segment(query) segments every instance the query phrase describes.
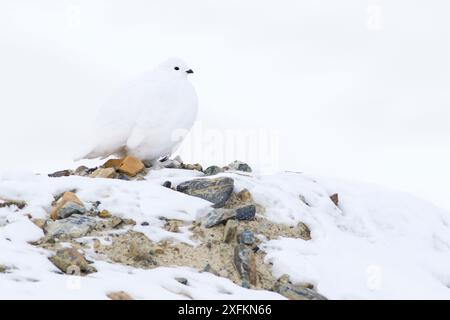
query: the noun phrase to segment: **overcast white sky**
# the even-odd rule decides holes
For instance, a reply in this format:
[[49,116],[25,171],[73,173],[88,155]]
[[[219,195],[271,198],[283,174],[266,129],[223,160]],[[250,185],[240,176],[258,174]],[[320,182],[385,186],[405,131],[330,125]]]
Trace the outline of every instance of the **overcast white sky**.
[[[410,192],[450,209],[450,89],[450,25],[448,1],[379,0],[227,1],[200,0],[116,1],[107,0],[65,1],[18,1],[0,2],[0,105],[1,109],[0,140],[1,149],[0,170],[50,171],[75,166],[70,159],[89,138],[88,130],[96,110],[114,89],[130,78],[172,56],[184,58],[196,72],[193,78],[200,100],[199,121],[205,135],[240,128],[258,129],[266,133],[279,132],[279,144],[260,162],[275,161],[277,169],[300,171],[334,177],[363,180]],[[246,154],[225,153],[222,162],[238,157],[248,161]],[[205,156],[190,153],[187,159],[196,161],[204,160]]]

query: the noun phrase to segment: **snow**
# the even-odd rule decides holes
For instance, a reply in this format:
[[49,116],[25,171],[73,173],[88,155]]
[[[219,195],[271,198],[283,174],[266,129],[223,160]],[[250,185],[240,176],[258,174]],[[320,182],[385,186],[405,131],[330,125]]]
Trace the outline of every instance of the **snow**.
[[[268,251],[267,260],[274,263],[274,274],[290,273],[291,278],[300,281],[311,281],[316,284],[318,291],[332,299],[450,299],[449,279],[450,255],[450,244],[449,213],[408,195],[360,183],[323,180],[318,183],[308,182],[316,186],[313,197],[309,194],[305,199],[310,200],[313,208],[303,213],[311,220],[304,220],[312,229],[312,240],[307,242],[294,239],[280,239],[267,243],[264,249]],[[287,174],[283,179],[284,190],[294,190],[301,191],[305,181],[298,183],[299,178]],[[328,199],[323,198],[323,194],[331,194],[336,192],[340,195],[339,209],[327,207]],[[295,202],[293,193],[291,199],[282,202],[291,203],[291,207],[280,215],[304,209],[302,205],[292,206]]]
[[[316,178],[300,173],[288,172],[271,175],[251,175],[228,172],[220,175],[235,178],[235,192],[245,188],[249,189],[255,200],[266,208],[265,216],[272,221],[293,226],[302,221],[310,227],[312,240],[281,238],[263,242],[262,249],[267,253],[266,262],[273,264],[273,275],[289,274],[294,283],[306,281],[315,284],[318,292],[331,299],[450,299],[450,213],[409,195],[367,184]],[[122,290],[139,299],[284,299],[274,292],[247,289],[237,286],[227,279],[181,267],[163,267],[147,270],[95,260],[88,250],[87,258],[93,260],[98,272],[84,277],[61,275],[47,258],[51,253],[28,243],[43,237],[43,232],[29,220],[26,214],[31,214],[35,217],[45,217],[49,213],[53,196],[64,191],[75,189],[81,200],[87,204],[101,200],[101,207],[116,215],[137,220],[134,229],[143,232],[152,240],[170,239],[195,245],[187,228],[181,228],[181,233],[173,233],[163,230],[162,217],[191,221],[203,217],[211,209],[209,202],[162,187],[161,183],[167,180],[176,183],[202,175],[198,172],[174,169],[150,171],[145,181],[129,181],[75,177],[50,178],[40,175],[14,173],[0,175],[0,198],[24,200],[29,204],[21,211],[14,207],[0,209],[0,264],[12,268],[6,273],[0,274],[0,299],[105,299],[108,292]],[[332,193],[339,193],[339,206],[335,206],[329,198]],[[174,277],[188,278],[189,287],[178,283]],[[144,220],[150,223],[150,227],[139,226]],[[88,237],[83,241],[93,240]]]

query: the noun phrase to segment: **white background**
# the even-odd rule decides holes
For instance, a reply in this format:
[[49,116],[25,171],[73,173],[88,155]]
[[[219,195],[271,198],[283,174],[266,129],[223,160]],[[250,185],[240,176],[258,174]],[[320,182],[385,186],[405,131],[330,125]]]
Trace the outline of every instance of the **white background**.
[[[377,0],[227,1],[198,0],[130,1],[11,1],[1,0],[0,5],[0,144],[1,148],[0,171],[16,170],[49,171],[77,166],[70,161],[75,153],[89,141],[88,130],[96,110],[114,89],[125,81],[171,56],[183,57],[196,72],[192,78],[200,98],[200,123],[205,128],[224,130],[228,128],[250,128],[279,131],[279,146],[273,150],[278,157],[277,167],[281,170],[291,170],[341,178],[363,180],[410,192],[450,209],[450,90],[450,25],[448,1]],[[246,161],[246,154],[227,154],[223,162],[238,157]]]

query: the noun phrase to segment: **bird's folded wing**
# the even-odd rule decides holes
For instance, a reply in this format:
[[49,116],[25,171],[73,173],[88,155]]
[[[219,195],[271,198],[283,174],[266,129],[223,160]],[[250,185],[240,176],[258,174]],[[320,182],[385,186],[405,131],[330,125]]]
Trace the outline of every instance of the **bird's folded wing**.
[[143,127],[139,125],[136,125],[132,130],[130,135],[126,143],[127,148],[130,149],[137,148],[143,141],[147,135],[147,134]]

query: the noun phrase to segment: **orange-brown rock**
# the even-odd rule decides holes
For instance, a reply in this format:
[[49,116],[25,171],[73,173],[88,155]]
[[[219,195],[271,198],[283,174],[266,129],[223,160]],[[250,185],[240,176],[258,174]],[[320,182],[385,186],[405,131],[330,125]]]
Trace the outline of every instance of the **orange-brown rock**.
[[99,217],[102,218],[110,218],[111,216],[110,212],[109,211],[104,209],[105,210],[103,210],[99,213]]
[[137,175],[139,173],[145,169],[145,166],[142,161],[135,157],[131,156],[126,156],[121,162],[120,166],[118,167],[118,171],[132,177]]
[[107,168],[113,168],[117,170],[119,168],[122,163],[123,159],[109,159],[108,161],[104,163],[102,167]]
[[110,168],[99,168],[93,172],[90,176],[93,178],[114,178],[116,175],[116,170],[112,167],[108,167]]
[[82,214],[86,212],[84,205],[78,197],[72,192],[65,192],[58,200],[52,209],[50,216],[53,220],[61,219],[66,218],[75,213]]

